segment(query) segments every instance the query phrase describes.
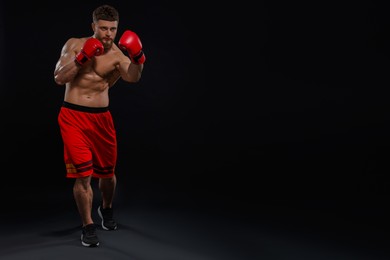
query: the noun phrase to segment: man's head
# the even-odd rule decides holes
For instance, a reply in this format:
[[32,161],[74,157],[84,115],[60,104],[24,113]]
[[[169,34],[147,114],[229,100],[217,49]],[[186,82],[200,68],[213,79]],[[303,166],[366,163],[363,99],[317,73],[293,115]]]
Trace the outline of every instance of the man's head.
[[113,7],[109,5],[104,5],[97,7],[93,12],[92,16],[94,24],[95,23],[96,23],[100,20],[112,21],[116,21],[119,22],[119,14],[117,10]]
[[92,28],[94,32],[94,37],[101,41],[106,51],[111,48],[116,35],[119,19],[119,14],[117,10],[113,7],[109,5],[101,5],[94,10],[92,16],[93,19]]

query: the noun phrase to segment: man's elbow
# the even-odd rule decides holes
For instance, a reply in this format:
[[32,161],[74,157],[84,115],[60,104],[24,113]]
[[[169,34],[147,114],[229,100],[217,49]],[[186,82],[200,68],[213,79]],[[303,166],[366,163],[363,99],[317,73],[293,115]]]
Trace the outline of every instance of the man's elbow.
[[138,83],[140,81],[141,77],[141,75],[136,75],[138,76],[135,76],[123,78],[126,82],[131,83]]
[[67,83],[57,75],[55,75],[54,78],[54,80],[57,85],[64,85]]

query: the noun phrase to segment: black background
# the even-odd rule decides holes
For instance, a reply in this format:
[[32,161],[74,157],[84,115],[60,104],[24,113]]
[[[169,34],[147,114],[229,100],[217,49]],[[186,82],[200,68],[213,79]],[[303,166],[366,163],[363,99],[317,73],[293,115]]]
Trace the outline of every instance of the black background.
[[[349,4],[320,1],[313,3],[278,3],[271,1],[252,3],[211,3],[206,1],[160,2],[110,1],[120,12],[118,39],[125,29],[132,29],[140,36],[147,59],[141,81],[131,86],[120,80],[110,92],[110,105],[118,133],[119,155],[117,168],[118,184],[118,201],[126,201],[139,194],[147,197],[150,190],[163,198],[173,191],[186,199],[203,199],[219,205],[256,208],[263,204],[302,205],[306,207],[343,207],[363,209],[387,210],[389,195],[388,157],[389,153],[389,34],[390,20],[385,6],[368,0]],[[56,85],[53,79],[53,71],[63,45],[69,37],[83,37],[91,35],[91,11],[102,2],[57,2],[41,5],[36,2],[21,5],[14,1],[3,1],[1,5],[1,132],[2,146],[1,165],[3,206],[23,213],[21,206],[40,207],[57,205],[62,194],[64,203],[72,204],[70,180],[66,179],[57,115],[63,99],[64,87]],[[144,186],[153,187],[145,192]]]

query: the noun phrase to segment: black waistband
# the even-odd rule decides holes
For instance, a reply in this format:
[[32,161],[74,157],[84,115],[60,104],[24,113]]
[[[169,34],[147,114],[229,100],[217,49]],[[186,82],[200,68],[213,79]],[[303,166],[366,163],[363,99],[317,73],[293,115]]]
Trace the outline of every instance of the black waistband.
[[62,106],[67,108],[79,111],[93,113],[98,113],[107,112],[109,109],[109,107],[91,107],[83,106],[75,104],[74,104],[64,101]]

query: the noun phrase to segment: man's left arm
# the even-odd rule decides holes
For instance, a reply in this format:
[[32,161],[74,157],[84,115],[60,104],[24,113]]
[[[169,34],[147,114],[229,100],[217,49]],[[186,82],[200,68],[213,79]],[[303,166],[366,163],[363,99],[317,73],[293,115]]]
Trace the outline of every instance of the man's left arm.
[[120,70],[122,79],[129,82],[137,82],[140,80],[146,58],[142,48],[142,44],[137,34],[130,30],[126,30],[121,37],[118,44],[119,48],[127,53],[129,57],[126,62],[122,62],[120,65]]

